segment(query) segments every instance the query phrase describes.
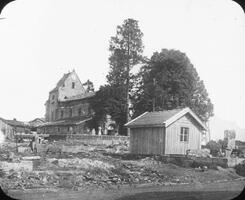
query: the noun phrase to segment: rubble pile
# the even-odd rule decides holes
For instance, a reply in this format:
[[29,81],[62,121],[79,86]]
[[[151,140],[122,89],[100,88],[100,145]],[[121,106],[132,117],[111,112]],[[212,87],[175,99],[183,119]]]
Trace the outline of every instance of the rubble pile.
[[[128,143],[124,143],[109,145],[88,145],[81,142],[63,141],[58,142],[53,142],[43,145],[42,149],[36,153],[32,152],[31,157],[29,152],[17,152],[15,144],[6,145],[5,147],[1,147],[0,156],[1,165],[0,168],[0,183],[2,188],[13,189],[44,188],[68,188],[74,190],[82,190],[88,188],[109,188],[114,186],[138,184],[154,184],[177,183],[184,183],[191,182],[195,180],[204,181],[208,179],[221,179],[225,177],[234,178],[236,174],[232,177],[230,173],[225,173],[221,170],[210,170],[200,171],[193,169],[180,167],[171,163],[165,163],[154,158],[150,157],[145,157],[141,159],[136,159],[132,156],[126,156],[128,152]],[[22,164],[27,167],[17,167]],[[126,159],[122,159],[124,154]]]
[[210,150],[208,149],[199,149],[197,150],[190,150],[187,152],[188,156],[205,157],[212,157],[210,153]]

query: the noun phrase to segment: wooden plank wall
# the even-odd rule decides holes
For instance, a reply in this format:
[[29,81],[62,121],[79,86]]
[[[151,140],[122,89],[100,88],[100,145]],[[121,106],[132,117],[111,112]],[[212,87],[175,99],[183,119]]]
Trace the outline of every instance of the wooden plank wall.
[[142,128],[132,128],[130,134],[130,152],[134,154],[147,154],[151,155],[152,154],[156,154],[160,155],[164,154],[164,147],[165,139],[164,134],[164,128],[160,127],[146,127]]
[[[201,131],[197,125],[190,116],[186,115],[185,115],[166,128],[166,149],[165,154],[186,154],[186,150],[191,149],[200,149],[201,147]],[[188,127],[189,129],[189,141],[187,142],[180,141],[180,133],[181,127]]]

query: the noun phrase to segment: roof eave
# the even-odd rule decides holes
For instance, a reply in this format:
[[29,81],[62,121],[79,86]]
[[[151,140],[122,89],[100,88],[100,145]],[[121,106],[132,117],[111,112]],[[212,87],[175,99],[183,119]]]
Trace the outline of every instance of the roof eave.
[[149,112],[146,112],[142,114],[132,120],[128,122],[123,126],[125,126],[129,127],[132,122],[133,122],[147,113]]
[[165,127],[165,124],[149,124],[145,125],[129,125],[126,127],[131,128],[140,128],[143,127],[141,128],[146,127]]
[[164,122],[166,127],[167,127],[174,122],[183,116],[188,113],[192,114],[191,115],[198,123],[202,128],[203,130],[207,131],[207,127],[206,126],[199,118],[191,109],[187,107],[188,108],[185,108],[175,115],[170,118]]

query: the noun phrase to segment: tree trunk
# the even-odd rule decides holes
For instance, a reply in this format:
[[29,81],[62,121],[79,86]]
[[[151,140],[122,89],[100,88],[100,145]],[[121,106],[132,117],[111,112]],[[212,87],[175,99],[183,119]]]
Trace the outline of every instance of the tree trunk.
[[[129,43],[130,39],[130,35],[128,35],[128,47],[127,52],[128,56],[127,71],[126,89],[126,119],[128,123],[130,120],[129,105],[129,80],[130,82],[129,78],[130,80],[129,74],[130,76],[130,47]],[[127,135],[128,137],[130,133],[130,129],[128,128],[127,128]]]
[[[130,120],[129,105],[129,65],[127,69],[128,71],[128,73],[126,83],[126,119],[128,123]],[[130,129],[128,128],[127,128],[127,133],[128,137],[130,133]]]

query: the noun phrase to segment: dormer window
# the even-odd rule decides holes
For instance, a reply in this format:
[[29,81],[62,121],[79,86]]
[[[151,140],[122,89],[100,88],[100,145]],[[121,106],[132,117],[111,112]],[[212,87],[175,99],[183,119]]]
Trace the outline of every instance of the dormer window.
[[72,82],[72,89],[76,88],[75,87],[75,82]]

